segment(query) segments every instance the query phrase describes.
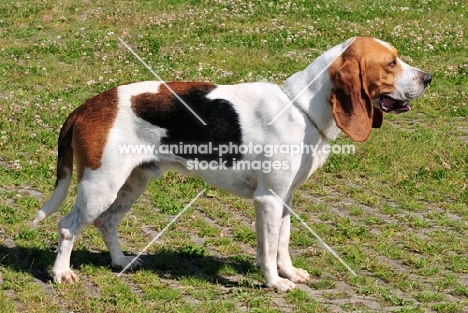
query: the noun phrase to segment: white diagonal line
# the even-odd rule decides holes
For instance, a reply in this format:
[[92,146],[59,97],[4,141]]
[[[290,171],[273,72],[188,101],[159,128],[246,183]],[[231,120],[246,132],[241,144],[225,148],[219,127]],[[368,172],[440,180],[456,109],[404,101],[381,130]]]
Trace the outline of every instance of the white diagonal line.
[[323,239],[319,236],[301,219],[298,214],[295,213],[278,195],[271,189],[269,189],[270,192],[279,199],[286,208],[304,225],[320,243],[336,258],[355,276],[357,276],[357,274],[351,269],[349,265],[344,262],[339,256],[329,245],[325,243]]
[[134,262],[137,259],[157,240],[161,237],[164,232],[186,211],[204,192],[206,190],[204,189],[198,193],[193,200],[184,207],[182,211],[177,214],[166,226],[147,244],[145,248],[138,253],[132,260],[130,263],[125,266],[117,276],[120,277]]
[[314,78],[313,80],[308,83],[306,87],[301,90],[293,99],[291,99],[287,106],[282,109],[273,119],[268,125],[270,125],[274,123],[278,117],[284,113],[294,102],[296,100],[309,88],[309,86],[317,80],[331,65],[334,61],[340,57],[346,50],[356,39],[357,38],[352,38],[348,44],[340,51],[340,53],[331,60]]
[[162,80],[160,76],[150,68],[148,64],[138,55],[134,52],[132,48],[121,38],[119,36],[119,41],[141,62],[162,84],[184,105],[202,124],[206,126],[207,125],[202,118],[200,118],[188,104],[180,98],[180,96],[171,88],[170,88],[166,82]]

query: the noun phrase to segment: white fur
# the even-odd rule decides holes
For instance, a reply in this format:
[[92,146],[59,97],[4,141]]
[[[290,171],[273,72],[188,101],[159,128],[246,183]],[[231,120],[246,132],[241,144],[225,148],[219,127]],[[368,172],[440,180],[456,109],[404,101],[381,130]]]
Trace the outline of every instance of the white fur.
[[58,210],[65,199],[71,182],[72,175],[68,169],[64,169],[65,173],[65,177],[63,181],[58,185],[54,191],[53,196],[45,203],[32,222],[32,226],[36,226],[38,222],[42,221],[45,218],[54,213]]
[[420,84],[420,70],[407,64],[398,58],[398,61],[401,65],[403,70],[401,74],[397,79],[395,83],[395,92],[389,95],[393,98],[400,100],[409,100],[413,99],[422,95],[425,89],[424,85]]
[[386,47],[391,51],[395,50],[394,49],[389,43],[376,38],[374,38],[375,41],[381,44]]

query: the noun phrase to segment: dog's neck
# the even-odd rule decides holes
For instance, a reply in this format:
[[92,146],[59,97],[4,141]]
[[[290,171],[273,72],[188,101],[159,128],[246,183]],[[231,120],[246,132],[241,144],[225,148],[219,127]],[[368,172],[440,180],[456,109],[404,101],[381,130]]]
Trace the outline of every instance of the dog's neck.
[[337,127],[332,114],[332,107],[330,103],[330,96],[333,85],[327,70],[329,67],[343,51],[343,43],[330,49],[318,57],[304,70],[294,74],[286,80],[283,86],[283,90],[294,103],[295,106],[299,108],[306,114],[308,119],[317,129],[322,137],[331,140],[335,140],[342,131]]
[[286,80],[283,86],[283,90],[296,108],[303,112],[314,128],[316,128],[323,140],[335,140],[341,131],[336,125],[332,115],[332,107],[329,101],[330,93],[333,86],[326,72],[319,76],[311,83],[317,73],[314,73],[312,68],[315,62],[303,71],[294,74]]
[[320,135],[322,140],[327,140],[328,138],[322,131],[320,126],[316,123],[309,112],[301,105],[297,102],[296,96],[289,94],[288,90],[287,90],[283,88],[283,91],[290,100],[291,103],[300,111],[304,114],[311,124],[318,132]]

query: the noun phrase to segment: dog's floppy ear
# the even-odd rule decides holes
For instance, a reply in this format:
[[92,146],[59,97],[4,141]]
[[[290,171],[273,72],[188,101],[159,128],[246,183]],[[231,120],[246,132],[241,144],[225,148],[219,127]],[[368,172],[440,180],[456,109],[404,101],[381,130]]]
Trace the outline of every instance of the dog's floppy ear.
[[373,107],[371,99],[367,92],[363,83],[359,64],[353,60],[345,60],[341,67],[331,74],[331,78],[334,86],[331,93],[330,100],[332,107],[332,112],[336,125],[353,140],[359,142],[365,141],[368,137],[372,128],[379,128],[383,120],[383,115],[381,111]]
[[374,108],[373,109],[373,113],[372,128],[380,128],[383,122],[383,113],[381,110]]

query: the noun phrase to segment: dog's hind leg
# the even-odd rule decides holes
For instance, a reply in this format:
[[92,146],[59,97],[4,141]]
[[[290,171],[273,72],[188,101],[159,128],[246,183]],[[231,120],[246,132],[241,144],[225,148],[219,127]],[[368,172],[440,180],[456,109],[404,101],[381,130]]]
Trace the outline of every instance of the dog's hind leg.
[[71,211],[59,221],[59,237],[57,257],[52,270],[53,279],[57,283],[73,283],[79,279],[70,268],[70,260],[74,239],[79,236],[83,229],[90,224],[104,212],[115,201],[118,191],[125,182],[131,171],[123,168],[119,171],[115,171],[111,173],[101,168],[94,170],[86,168],[84,174],[77,187],[77,199]]
[[130,209],[134,203],[145,190],[149,182],[153,175],[150,176],[148,171],[142,167],[137,167],[132,172],[124,184],[119,191],[116,199],[111,206],[94,221],[94,225],[98,228],[107,247],[110,253],[112,261],[112,266],[115,268],[125,268],[131,261],[130,269],[138,267],[143,262],[139,259],[133,260],[134,256],[125,256],[122,251],[118,239],[118,226],[124,216]]

